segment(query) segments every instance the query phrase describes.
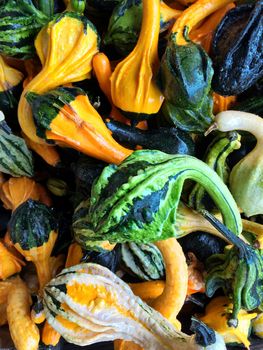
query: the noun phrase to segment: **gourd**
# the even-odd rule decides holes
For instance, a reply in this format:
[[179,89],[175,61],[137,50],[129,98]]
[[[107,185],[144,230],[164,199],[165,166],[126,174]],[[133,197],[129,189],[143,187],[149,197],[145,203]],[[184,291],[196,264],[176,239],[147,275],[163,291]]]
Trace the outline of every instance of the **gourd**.
[[190,136],[179,129],[167,127],[161,127],[157,129],[147,130],[141,130],[137,128],[129,126],[119,122],[115,121],[107,121],[106,124],[107,128],[111,131],[113,136],[117,141],[122,143],[127,144],[131,147],[134,148],[138,145],[142,147],[142,148],[158,150],[165,152],[169,154],[186,154],[195,155],[195,145]]
[[0,53],[7,56],[15,57],[21,59],[27,59],[35,56],[34,39],[37,34],[45,24],[49,21],[50,18],[36,8],[31,0],[21,0],[17,1],[13,0],[9,0],[0,5]]
[[228,298],[224,296],[213,298],[206,307],[204,316],[200,316],[200,320],[216,331],[223,336],[224,340],[226,344],[233,343],[243,344],[249,350],[250,342],[248,338],[250,334],[251,326],[251,320],[255,318],[257,314],[255,313],[249,313],[242,309],[239,312],[237,317],[239,322],[237,328],[233,327],[229,327],[227,323],[227,317],[233,308],[233,304],[231,302]]
[[243,242],[240,238],[235,235],[210,213],[203,210],[202,213],[216,228],[230,240],[233,245],[225,250],[224,254],[217,254],[210,256],[207,260],[206,294],[211,298],[217,289],[222,288],[227,296],[231,298],[233,305],[233,309],[228,319],[228,326],[237,328],[238,324],[238,315],[241,308],[250,311],[256,309],[263,301],[262,285],[263,271],[263,263],[261,251]]
[[117,65],[111,77],[111,94],[114,105],[122,110],[131,119],[137,118],[142,119],[146,119],[150,115],[158,112],[163,102],[163,96],[154,79],[158,69],[159,64],[158,55],[158,42],[160,22],[160,0],[143,0],[143,19],[139,38],[133,51],[123,60]]
[[147,281],[152,280],[156,280],[164,278],[165,270],[162,256],[160,252],[156,246],[152,244],[137,244],[132,242],[121,244],[121,266],[130,273],[143,280]]
[[[233,108],[232,107],[234,104],[235,106],[236,98],[237,100],[236,96],[223,96],[216,94],[218,93],[213,93],[213,101],[214,103],[213,108],[213,112],[214,114],[218,114],[220,112],[226,111]],[[248,110],[247,112],[249,112]]]
[[54,167],[58,166],[61,161],[60,156],[56,149],[56,147],[51,147],[50,145],[40,144],[35,142],[30,139],[24,134],[22,133],[23,138],[27,144],[28,148],[35,152],[48,164]]
[[0,280],[4,280],[9,277],[15,274],[20,272],[22,268],[25,264],[23,261],[10,252],[4,244],[4,243],[0,241]]
[[[44,306],[48,321],[66,340],[78,345],[88,345],[102,341],[120,339],[132,340],[145,349],[159,350],[164,349],[204,349],[204,347],[197,344],[194,336],[188,336],[181,332],[175,330],[171,324],[162,316],[134,295],[126,284],[114,274],[105,268],[94,264],[82,264],[64,270],[45,287],[44,298]],[[226,348],[220,336],[212,332],[213,336],[209,343],[205,343],[206,349],[213,349],[216,344],[222,344],[222,349]]]
[[251,97],[247,99],[237,103],[237,105],[235,105],[233,109],[241,111],[255,114],[261,117],[263,117],[263,98],[259,96],[254,96],[256,97]]
[[26,98],[32,108],[32,111],[37,128],[37,133],[40,137],[61,142],[74,148],[88,155],[110,163],[119,163],[129,155],[132,151],[125,148],[118,144],[112,137],[110,132],[105,125],[102,119],[95,109],[91,105],[88,97],[82,89],[73,87],[61,87],[41,95],[31,92],[26,94]]
[[33,161],[31,152],[28,149],[23,139],[13,134],[10,129],[4,121],[4,116],[0,113],[0,171],[7,174],[11,175],[15,177],[24,176],[32,177],[34,172],[33,169]]
[[[111,15],[106,33],[104,39],[104,44],[113,46],[118,52],[125,56],[132,51],[136,44],[139,36],[142,20],[142,12],[143,8],[142,4],[142,0],[125,0],[120,2],[114,9]],[[160,1],[160,33],[167,29],[181,13],[181,11],[169,7],[162,1]]]
[[212,108],[211,83],[213,75],[212,61],[201,46],[194,43],[188,37],[193,27],[203,20],[209,15],[231,2],[230,0],[218,0],[214,1],[204,0],[198,0],[183,12],[173,26],[169,41],[162,59],[160,69],[160,75],[162,90],[165,100],[162,111],[165,116],[171,123],[188,132],[203,133],[213,119]]
[[215,119],[215,123],[210,127],[208,131],[216,129],[225,132],[235,130],[243,130],[251,133],[256,137],[257,141],[256,147],[235,165],[230,174],[229,185],[231,191],[238,205],[244,212],[247,217],[263,213],[263,189],[262,185],[263,173],[263,160],[262,156],[263,138],[263,122],[261,118],[253,114],[236,111],[227,111],[218,114]]
[[262,31],[263,19],[263,5],[261,1],[258,1],[253,4],[241,5],[229,11],[218,26],[213,39],[213,59],[215,72],[212,83],[213,89],[218,93],[222,95],[236,95],[241,93],[246,90],[262,77],[263,61],[262,45],[263,35]]
[[25,97],[28,92],[32,92],[40,94],[66,84],[86,79],[90,77],[92,57],[98,50],[99,40],[97,32],[94,26],[85,17],[73,12],[65,12],[57,16],[57,17],[41,30],[36,39],[35,46],[43,68],[26,86],[20,98],[18,109],[18,120],[24,134],[33,141],[42,144],[45,142],[36,135],[36,130],[31,109]]
[[26,177],[21,177],[17,178],[11,178],[4,183],[0,191],[0,199],[4,204],[5,208],[14,211],[16,208],[29,199],[38,200],[49,206],[50,204],[50,199],[43,196],[42,191],[42,185],[38,184],[33,180]]
[[16,113],[18,103],[18,99],[21,93],[21,86],[23,78],[23,74],[19,71],[9,66],[0,55],[0,110],[11,119],[10,116]]
[[66,260],[65,267],[70,267],[79,264],[84,255],[82,249],[79,244],[78,244],[75,242],[72,243],[71,243],[68,249],[67,259]]
[[253,320],[252,321],[252,329],[254,334],[258,337],[262,339],[263,337],[262,325],[263,317],[263,313],[259,313],[255,319]]
[[224,221],[229,228],[236,234],[240,233],[242,229],[240,215],[236,205],[229,191],[217,174],[204,163],[197,159],[188,155],[169,155],[159,151],[144,150],[136,151],[118,166],[110,165],[104,169],[92,188],[90,204],[84,203],[80,204],[73,219],[73,229],[76,241],[85,247],[101,249],[99,242],[108,241],[112,243],[123,243],[131,241],[138,243],[148,243],[172,237],[183,236],[189,228],[187,220],[179,220],[177,229],[177,211],[184,181],[189,178],[203,185],[222,213]]
[[[230,171],[228,166],[226,162],[228,155],[235,150],[240,148],[241,144],[240,141],[241,137],[237,132],[233,132],[226,134],[221,134],[215,137],[208,147],[204,155],[204,160],[220,177],[227,185]],[[204,188],[200,184],[196,184],[189,195],[189,204],[192,208],[199,209],[206,207],[206,194]]]
[[57,230],[57,222],[51,209],[42,203],[32,200],[28,200],[17,208],[12,215],[9,225],[10,235],[12,241],[16,249],[24,256],[27,261],[31,261],[35,264],[38,276],[40,292],[41,292],[46,283],[51,279],[51,271],[49,261],[50,256],[58,235]]
[[83,14],[86,6],[86,0],[69,0],[71,1],[67,1],[67,7],[66,11],[73,11],[78,13]]
[[47,322],[46,321],[42,330],[41,339],[44,344],[48,346],[55,346],[58,344],[61,337],[60,333],[59,333]]
[[7,305],[7,317],[10,333],[13,341],[17,350],[37,350],[40,337],[39,335],[39,331],[35,323],[31,320],[30,313],[31,298],[27,287],[23,281],[19,278],[10,290],[8,294]]

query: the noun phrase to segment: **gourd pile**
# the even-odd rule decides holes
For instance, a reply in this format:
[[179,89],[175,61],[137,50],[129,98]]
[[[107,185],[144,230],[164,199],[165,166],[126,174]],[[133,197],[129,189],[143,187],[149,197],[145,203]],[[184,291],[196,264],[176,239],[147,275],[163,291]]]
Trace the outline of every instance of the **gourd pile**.
[[0,0],[0,328],[0,349],[10,345],[2,331],[7,328],[16,350],[59,349],[64,341],[82,346],[114,340],[114,350],[221,350],[242,344],[246,349],[263,338],[263,13],[263,0],[198,0]]

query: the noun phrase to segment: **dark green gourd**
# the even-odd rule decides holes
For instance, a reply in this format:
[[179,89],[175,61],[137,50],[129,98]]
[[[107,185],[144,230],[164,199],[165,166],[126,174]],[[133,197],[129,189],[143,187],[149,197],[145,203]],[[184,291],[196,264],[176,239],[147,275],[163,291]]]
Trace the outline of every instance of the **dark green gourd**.
[[212,85],[213,89],[218,93],[222,95],[237,95],[248,89],[252,85],[263,76],[263,1],[259,0],[252,4],[241,5],[229,11],[219,25],[214,35],[212,50],[215,73],[213,78]]
[[132,241],[136,243],[148,243],[176,236],[177,232],[175,224],[177,211],[185,179],[191,179],[202,184],[222,212],[225,224],[238,235],[241,230],[241,220],[237,207],[229,191],[217,174],[204,163],[197,159],[188,155],[169,155],[159,151],[144,150],[134,152],[118,166],[112,165],[107,166],[92,187],[91,199],[85,203],[83,202],[76,211],[73,221],[73,228],[76,240],[84,247],[92,246],[94,250],[99,241],[109,241],[113,243],[123,243]]
[[9,0],[0,6],[0,54],[1,54],[18,58],[23,59],[31,58],[35,56],[34,40],[37,34],[45,24],[49,21],[49,17],[35,7],[31,0]]

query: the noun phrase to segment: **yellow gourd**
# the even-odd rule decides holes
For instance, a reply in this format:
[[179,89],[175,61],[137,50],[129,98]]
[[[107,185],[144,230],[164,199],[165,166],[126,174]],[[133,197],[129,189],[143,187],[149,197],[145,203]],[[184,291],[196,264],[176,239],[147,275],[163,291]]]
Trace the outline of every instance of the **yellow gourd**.
[[116,67],[111,77],[111,94],[114,105],[124,111],[132,113],[149,115],[158,112],[163,102],[163,96],[154,79],[159,67],[158,52],[158,41],[160,26],[160,0],[143,0],[143,17],[140,35],[137,43],[133,51],[122,61]]
[[0,55],[0,92],[6,91],[16,86],[21,82],[23,78],[23,74],[19,71],[11,67],[7,64],[6,64],[4,60]]
[[256,318],[252,321],[252,325],[253,333],[258,337],[262,339],[263,337],[263,313],[259,313]]
[[8,294],[7,303],[7,318],[11,337],[15,345],[16,350],[37,350],[40,338],[38,329],[34,322],[31,320],[30,313],[31,298],[28,290],[26,285],[21,279],[17,279],[16,283],[13,284]]
[[250,344],[248,338],[251,325],[251,320],[255,318],[258,314],[254,313],[249,314],[246,310],[240,310],[238,317],[238,324],[237,328],[233,327],[229,327],[227,323],[228,317],[232,311],[233,305],[227,297],[222,296],[215,298],[207,305],[204,316],[199,317],[200,320],[216,331],[223,336],[225,343],[235,343],[244,344],[245,348],[249,348]]
[[52,21],[39,32],[35,42],[35,46],[43,68],[26,86],[21,96],[18,108],[18,119],[23,132],[29,139],[37,143],[43,144],[45,142],[36,135],[36,129],[31,110],[25,96],[29,92],[43,93],[59,86],[89,78],[92,67],[91,63],[94,55],[98,50],[98,36],[96,30],[86,18],[75,13],[65,12],[58,18]]

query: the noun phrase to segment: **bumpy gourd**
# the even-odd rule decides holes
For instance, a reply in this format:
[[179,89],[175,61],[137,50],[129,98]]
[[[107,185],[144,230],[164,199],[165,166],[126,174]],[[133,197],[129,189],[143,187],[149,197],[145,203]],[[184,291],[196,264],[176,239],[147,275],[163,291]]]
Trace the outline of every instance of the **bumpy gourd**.
[[214,90],[222,95],[235,95],[240,94],[258,81],[262,77],[263,65],[263,57],[262,46],[263,34],[262,30],[263,22],[263,5],[262,1],[257,1],[251,4],[237,6],[236,8],[229,11],[223,19],[217,28],[213,40],[213,59],[215,71],[212,84]]
[[[229,191],[217,174],[204,163],[193,157],[186,155],[169,155],[159,151],[143,150],[145,151],[136,151],[118,166],[112,165],[105,168],[97,181],[93,184],[90,205],[85,210],[77,211],[74,219],[73,226],[76,240],[83,246],[91,246],[94,250],[99,241],[109,241],[113,243],[122,243],[130,241],[138,243],[147,243],[178,236],[176,215],[183,186],[185,179],[192,179],[203,185],[222,212],[225,224],[238,235],[242,231],[241,219],[236,205]],[[80,208],[86,206],[82,204]]]
[[51,209],[45,205],[39,202],[31,200],[28,200],[17,208],[13,213],[9,225],[10,233],[10,237],[16,248],[25,258],[26,260],[31,261],[35,264],[37,270],[40,292],[41,292],[46,283],[51,279],[52,275],[49,260],[58,235],[57,230],[57,222]]
[[[114,9],[111,15],[108,26],[107,31],[104,38],[104,44],[114,46],[117,51],[124,55],[130,53],[135,46],[139,37],[142,19],[142,10],[143,12],[142,0],[124,0],[119,3]],[[172,24],[176,18],[180,15],[182,11],[171,8],[162,1],[160,3],[160,32],[166,30],[168,26]]]
[[81,88],[68,88],[64,87],[49,91],[41,96],[31,92],[26,94],[26,98],[32,108],[32,111],[37,128],[37,133],[40,137],[61,142],[74,148],[92,157],[100,159],[109,163],[119,163],[133,152],[123,147],[114,140],[99,114],[91,104],[87,95]]
[[31,58],[35,56],[34,39],[37,34],[45,24],[49,21],[50,18],[36,8],[31,0],[21,0],[17,1],[13,0],[8,0],[0,6],[0,53],[7,56],[11,56],[22,59]]
[[237,328],[233,327],[229,327],[227,323],[228,319],[228,315],[231,311],[233,309],[233,305],[227,297],[222,296],[212,299],[206,307],[205,311],[205,315],[200,317],[200,320],[216,331],[223,336],[224,340],[226,344],[231,343],[236,343],[243,344],[248,349],[250,345],[248,338],[250,334],[251,326],[251,320],[255,318],[257,314],[255,313],[249,313],[242,309],[239,312],[237,317],[239,322]]
[[165,116],[175,125],[184,130],[197,133],[204,132],[208,125],[213,120],[212,107],[211,83],[213,75],[212,61],[201,46],[194,43],[189,39],[188,35],[193,27],[215,11],[223,7],[232,1],[228,0],[218,0],[214,1],[204,0],[199,0],[184,11],[174,24],[170,38],[161,62],[160,73],[162,89],[165,98],[165,102],[162,109]]
[[262,154],[263,144],[263,119],[253,114],[236,111],[227,111],[218,114],[215,119],[215,123],[209,128],[208,132],[215,129],[223,132],[235,130],[240,130],[250,132],[256,137],[257,141],[255,148],[235,165],[230,174],[229,183],[230,189],[238,205],[244,212],[248,216],[263,214],[263,188],[262,184],[263,178],[263,158]]
[[65,12],[60,15],[41,30],[36,39],[35,44],[37,52],[43,67],[39,74],[34,77],[25,88],[21,96],[18,108],[18,119],[23,132],[32,140],[38,143],[42,143],[45,141],[36,136],[36,130],[31,109],[25,97],[28,92],[32,92],[40,94],[55,88],[59,86],[89,78],[92,67],[91,63],[94,55],[98,50],[99,40],[97,32],[92,23],[88,21],[85,17],[72,12]]
[[217,254],[210,256],[207,260],[208,273],[206,280],[206,293],[210,298],[218,288],[223,288],[226,295],[230,297],[233,303],[233,310],[232,310],[228,320],[228,325],[236,327],[238,326],[238,315],[241,308],[250,311],[256,309],[263,301],[263,288],[262,284],[263,272],[263,263],[261,251],[245,243],[238,237],[229,230],[209,212],[203,211],[203,215],[223,234],[230,240],[233,245],[222,254]]
[[158,41],[160,22],[160,0],[143,0],[143,18],[141,30],[138,41],[133,51],[122,61],[116,67],[111,77],[111,94],[114,105],[124,111],[129,112],[130,118],[139,117],[143,119],[149,115],[158,112],[163,102],[163,96],[154,79],[158,69],[159,64],[158,55]]
[[14,135],[6,124],[3,120],[3,115],[0,111],[0,171],[7,174],[11,175],[15,177],[23,176],[32,177],[34,173],[33,168],[33,160],[31,152],[28,149],[24,140],[20,137]]
[[[133,294],[128,285],[107,269],[99,265],[91,264],[83,264],[66,269],[46,286],[44,294],[44,306],[48,321],[66,340],[79,345],[88,345],[102,341],[120,339],[132,340],[145,349],[157,350],[188,349],[205,349],[195,342],[195,336],[188,336],[174,329],[168,321]],[[219,336],[214,334],[213,340],[206,349],[211,349],[218,343],[225,349],[224,344]]]
[[[227,185],[228,181],[229,175],[230,170],[226,162],[227,157],[235,150],[240,148],[241,144],[240,142],[241,136],[235,132],[224,135],[218,135],[209,145],[204,156],[204,160],[220,177]],[[200,184],[196,184],[193,188],[189,196],[189,205],[196,209],[200,209],[205,207],[205,203],[206,195],[204,188]]]

